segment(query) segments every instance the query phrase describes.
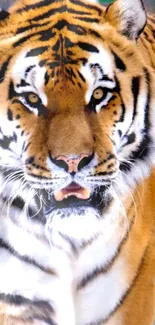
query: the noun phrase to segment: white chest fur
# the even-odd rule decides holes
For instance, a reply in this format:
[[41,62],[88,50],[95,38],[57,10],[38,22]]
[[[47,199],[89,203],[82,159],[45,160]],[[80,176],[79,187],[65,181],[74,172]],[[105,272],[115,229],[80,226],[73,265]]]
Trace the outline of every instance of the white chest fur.
[[[90,240],[87,235],[84,238],[84,231],[81,231],[82,236],[81,240],[75,236],[75,240],[72,238],[75,248],[75,252],[66,234],[67,226],[65,229],[65,233],[60,235],[55,228],[51,233],[46,233],[41,226],[35,225],[33,220],[27,228],[19,226],[16,222],[12,222],[9,218],[2,218],[0,228],[0,236],[13,250],[13,254],[7,249],[1,247],[0,282],[0,289],[2,293],[9,294],[18,294],[30,299],[44,299],[48,301],[54,302],[56,310],[56,320],[59,325],[84,325],[106,319],[110,313],[114,310],[128,286],[128,273],[126,270],[126,263],[124,259],[118,257],[113,264],[120,245],[127,231],[127,225],[124,221],[124,217],[119,214],[115,215],[110,212],[101,221],[97,221],[95,231],[91,233]],[[45,269],[51,269],[57,274],[56,276],[43,271],[33,263],[25,262],[24,257],[29,257],[29,259]],[[89,223],[85,216],[83,222],[86,231],[87,229],[86,224],[88,224],[89,235],[93,228]],[[42,241],[41,236],[44,234],[47,241]],[[78,227],[78,237],[80,233]]]

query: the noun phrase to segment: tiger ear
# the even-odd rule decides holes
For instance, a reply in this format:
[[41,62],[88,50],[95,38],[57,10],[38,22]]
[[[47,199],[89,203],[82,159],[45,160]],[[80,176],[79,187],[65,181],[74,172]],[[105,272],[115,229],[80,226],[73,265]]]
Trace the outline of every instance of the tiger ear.
[[130,39],[133,40],[137,39],[139,37],[145,26],[147,21],[145,9],[142,0],[117,0],[107,8],[105,14],[105,20],[109,22],[110,24],[116,28],[118,32]]
[[9,17],[10,14],[8,14],[10,13],[2,9],[0,9],[0,22],[4,20]]

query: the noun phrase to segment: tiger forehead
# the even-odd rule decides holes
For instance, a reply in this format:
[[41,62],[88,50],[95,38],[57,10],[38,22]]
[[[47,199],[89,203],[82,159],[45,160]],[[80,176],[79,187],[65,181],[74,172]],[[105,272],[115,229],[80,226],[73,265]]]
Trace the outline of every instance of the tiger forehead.
[[[47,1],[38,1],[33,3],[29,0],[24,1],[24,2],[24,11],[22,4],[18,3],[12,11],[11,18],[12,23],[15,20],[13,27],[16,26],[14,33],[19,39],[13,44],[14,49],[18,52],[19,48],[29,48],[25,56],[25,61],[23,65],[30,59],[30,67],[33,66],[33,59],[38,58],[38,67],[46,69],[46,76],[45,84],[49,82],[58,82],[62,77],[70,81],[74,86],[75,78],[79,80],[79,88],[87,77],[90,72],[85,69],[86,77],[83,77],[85,73],[81,73],[81,67],[86,65],[90,58],[96,55],[96,58],[92,64],[93,65],[101,62],[103,67],[103,73],[111,78],[113,77],[113,69],[109,52],[108,48],[112,41],[116,36],[113,28],[109,30],[109,26],[105,21],[104,15],[100,6],[82,3],[82,7],[80,7],[78,2],[67,1],[67,0],[55,2]],[[40,15],[35,15],[38,8]],[[101,52],[104,52],[101,60]],[[99,27],[102,21],[102,28]],[[104,51],[104,46],[108,49]],[[98,45],[100,43],[100,50]]]
[[[29,0],[22,0],[24,1],[19,0],[11,9],[11,13],[19,14],[22,13],[21,21],[26,20],[32,22],[32,18],[35,23],[41,19],[52,18],[49,20],[54,21],[55,17],[57,22],[61,17],[64,18],[69,17],[69,21],[75,17],[75,19],[80,20],[80,26],[82,22],[86,23],[97,22],[103,20],[104,14],[103,15],[104,10],[102,10],[100,6],[96,4],[94,5],[89,2],[83,3],[85,2],[75,1],[62,0],[56,1],[43,1],[39,0],[35,1]],[[87,15],[87,19],[81,19],[86,17],[84,16]],[[91,22],[91,16],[93,17]]]
[[[98,43],[96,46],[97,51],[86,56],[81,55],[79,59],[76,55],[71,61],[65,62],[62,58],[58,57],[52,58],[52,56],[47,53],[45,47],[40,47],[24,50],[17,56],[12,69],[12,75],[14,82],[18,87],[18,91],[20,92],[20,88],[31,86],[38,90],[39,90],[45,86],[46,89],[54,90],[57,84],[64,83],[66,88],[67,81],[70,85],[70,89],[78,86],[79,89],[93,87],[93,86],[97,80],[103,81],[105,76],[111,81],[113,80],[114,76],[113,68],[114,68],[111,56],[108,50],[103,48]],[[39,52],[44,54],[44,50],[45,52],[46,58],[36,54]],[[62,86],[59,88],[63,88]]]
[[38,42],[38,44],[33,45],[31,49],[27,52],[26,57],[39,57],[39,63],[40,67],[47,65],[46,66],[49,72],[49,70],[59,69],[56,74],[66,73],[71,75],[73,73],[67,67],[75,67],[80,68],[81,64],[85,65],[88,60],[88,57],[93,53],[99,53],[99,48],[98,50],[97,41],[92,43],[92,39],[93,38],[89,37],[89,42],[87,42],[82,38],[78,38],[74,35],[68,35],[68,33],[65,34],[61,33],[57,33],[59,34],[47,43],[42,43]]
[[66,44],[71,39],[70,36],[74,37],[74,41],[80,37],[83,37],[84,41],[86,41],[85,37],[88,36],[96,37],[100,38],[100,34],[95,29],[95,25],[97,25],[104,22],[104,13],[98,5],[92,5],[90,2],[86,3],[74,2],[66,0],[60,1],[42,1],[32,2],[28,0],[24,1],[19,1],[11,10],[11,16],[10,33],[16,35],[18,41],[14,43],[15,47],[21,44],[24,44],[25,40],[23,36],[27,34],[28,39],[32,41],[33,35],[36,34],[36,38],[35,41],[47,42],[50,43],[55,42],[60,34],[67,37],[66,40]]

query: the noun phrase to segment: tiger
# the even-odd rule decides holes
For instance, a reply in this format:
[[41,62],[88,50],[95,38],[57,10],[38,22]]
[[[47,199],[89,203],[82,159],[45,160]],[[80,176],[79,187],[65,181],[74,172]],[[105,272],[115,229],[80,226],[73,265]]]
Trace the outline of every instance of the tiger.
[[0,325],[153,325],[155,318],[155,71],[155,15],[146,12],[142,0],[116,0],[106,7],[92,1],[82,0],[19,0],[7,10],[0,10],[0,261]]

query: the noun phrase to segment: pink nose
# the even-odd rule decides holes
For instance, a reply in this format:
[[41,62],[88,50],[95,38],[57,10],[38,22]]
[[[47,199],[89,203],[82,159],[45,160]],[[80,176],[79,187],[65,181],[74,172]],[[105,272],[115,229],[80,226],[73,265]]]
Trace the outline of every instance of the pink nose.
[[58,166],[65,169],[67,172],[72,173],[76,173],[82,168],[87,165],[92,160],[93,156],[93,154],[90,155],[88,154],[83,153],[76,157],[71,158],[63,155],[61,155],[56,158],[55,159],[51,158],[52,162],[56,164]]

